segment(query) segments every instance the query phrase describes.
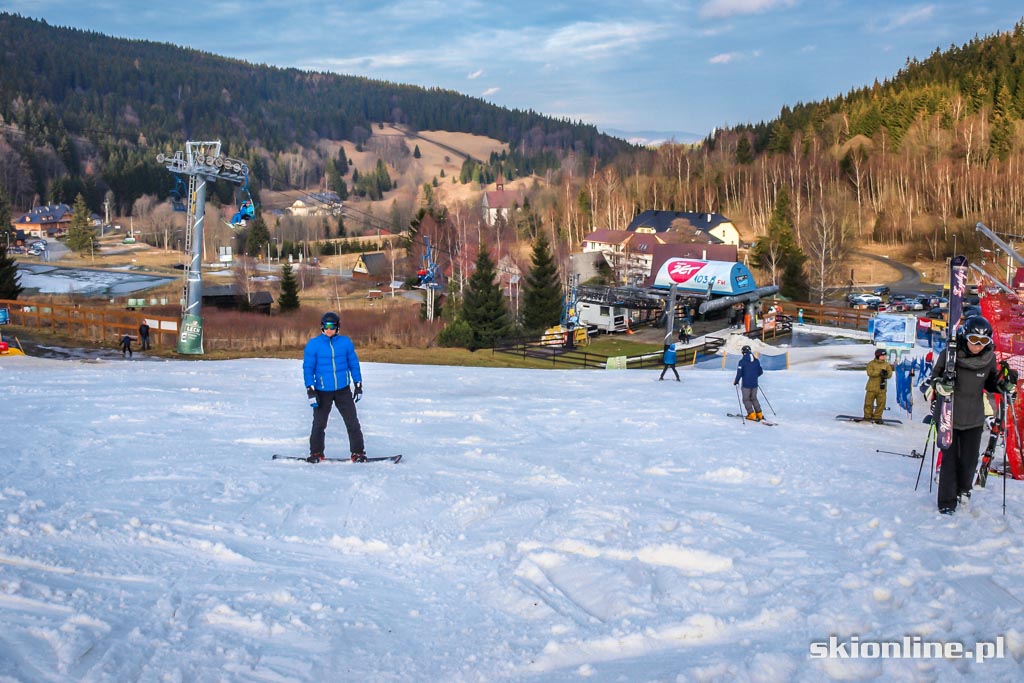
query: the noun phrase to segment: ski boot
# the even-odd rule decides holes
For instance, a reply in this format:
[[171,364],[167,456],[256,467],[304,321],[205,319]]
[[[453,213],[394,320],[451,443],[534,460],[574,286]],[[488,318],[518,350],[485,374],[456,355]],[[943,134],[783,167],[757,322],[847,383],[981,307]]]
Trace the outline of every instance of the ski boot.
[[757,413],[756,411],[756,419],[761,422],[764,418],[763,412],[758,411]]
[[324,453],[315,453],[309,455],[306,460],[310,463],[314,463],[314,464],[322,462],[325,458]]
[[367,459],[365,453],[351,453],[351,462],[366,462]]
[[760,419],[759,414],[755,412],[751,411],[746,417],[747,420],[755,421],[759,421]]

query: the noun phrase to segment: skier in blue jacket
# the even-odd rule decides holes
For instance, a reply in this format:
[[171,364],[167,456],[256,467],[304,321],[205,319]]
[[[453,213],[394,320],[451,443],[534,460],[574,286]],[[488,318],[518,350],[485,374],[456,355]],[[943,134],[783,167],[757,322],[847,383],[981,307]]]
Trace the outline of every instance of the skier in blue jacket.
[[659,377],[659,381],[664,380],[665,373],[669,368],[674,373],[676,381],[681,381],[677,369],[676,371],[677,353],[675,343],[668,342],[666,337],[666,342],[664,346],[663,359],[663,368]]
[[759,421],[763,419],[763,415],[757,395],[758,387],[758,378],[763,372],[760,362],[755,358],[749,345],[744,345],[742,349],[742,357],[738,364],[734,385],[739,385],[742,379],[742,399],[744,407],[747,412],[746,419],[750,420]]
[[[365,460],[364,441],[355,406],[362,396],[362,380],[359,362],[352,342],[348,337],[339,334],[340,317],[335,312],[326,312],[321,319],[321,334],[311,339],[305,346],[303,362],[303,375],[309,401],[313,409],[313,420],[309,443],[310,449],[309,462],[321,462],[324,458],[325,433],[332,406],[337,406],[347,429],[352,462]],[[354,382],[354,391],[350,389],[350,381]]]

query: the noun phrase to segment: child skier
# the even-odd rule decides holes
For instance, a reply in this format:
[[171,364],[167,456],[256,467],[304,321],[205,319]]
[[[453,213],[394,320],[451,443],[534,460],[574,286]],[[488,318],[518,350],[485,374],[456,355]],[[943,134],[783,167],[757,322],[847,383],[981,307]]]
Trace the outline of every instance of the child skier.
[[757,395],[758,387],[758,379],[763,373],[763,369],[759,361],[753,354],[750,345],[744,345],[741,350],[743,355],[737,366],[737,371],[734,381],[734,386],[739,385],[742,379],[742,399],[744,407],[747,412],[746,419],[756,421],[760,421],[764,418]]

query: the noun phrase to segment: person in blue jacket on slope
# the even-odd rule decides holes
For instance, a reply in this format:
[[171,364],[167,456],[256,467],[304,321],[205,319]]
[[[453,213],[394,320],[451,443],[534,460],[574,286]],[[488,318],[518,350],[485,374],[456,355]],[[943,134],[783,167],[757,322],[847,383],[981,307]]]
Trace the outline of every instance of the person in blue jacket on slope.
[[[324,459],[325,433],[332,407],[336,406],[344,421],[348,434],[351,460],[357,462],[365,460],[364,440],[355,405],[362,397],[362,380],[359,362],[352,341],[346,336],[339,334],[340,318],[336,312],[326,312],[321,319],[321,334],[311,339],[305,346],[303,362],[303,375],[309,401],[313,409],[313,419],[309,442],[310,454],[308,458],[309,462],[319,462]],[[354,382],[354,389],[350,389],[350,382]]]

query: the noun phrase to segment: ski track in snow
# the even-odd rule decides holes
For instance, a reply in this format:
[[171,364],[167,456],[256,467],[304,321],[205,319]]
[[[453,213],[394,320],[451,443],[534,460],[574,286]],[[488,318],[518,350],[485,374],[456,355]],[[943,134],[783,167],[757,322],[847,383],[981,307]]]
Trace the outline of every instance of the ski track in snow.
[[[870,346],[793,349],[792,370],[763,376],[780,424],[769,429],[725,417],[737,408],[729,371],[682,370],[683,383],[650,383],[648,372],[544,371],[365,365],[366,398],[358,409],[370,455],[406,454],[401,464],[328,464],[270,461],[271,453],[305,454],[310,419],[298,361],[270,360],[131,363],[0,358],[9,407],[1,414],[4,472],[0,493],[0,681],[467,681],[664,680],[669,681],[1018,680],[1024,657],[1024,554],[1020,539],[1024,510],[1021,482],[1008,482],[1007,515],[1001,515],[1001,481],[993,481],[955,518],[937,516],[925,473],[920,491],[913,491],[919,462],[874,451],[919,449],[927,432],[917,420],[897,428],[835,422],[832,416],[861,406],[865,375],[832,367],[870,357]],[[1005,635],[1007,658],[985,662],[930,660],[811,660],[808,644],[832,636],[895,640],[907,635],[971,644]],[[336,413],[328,431],[328,450],[346,453],[344,430]]]

